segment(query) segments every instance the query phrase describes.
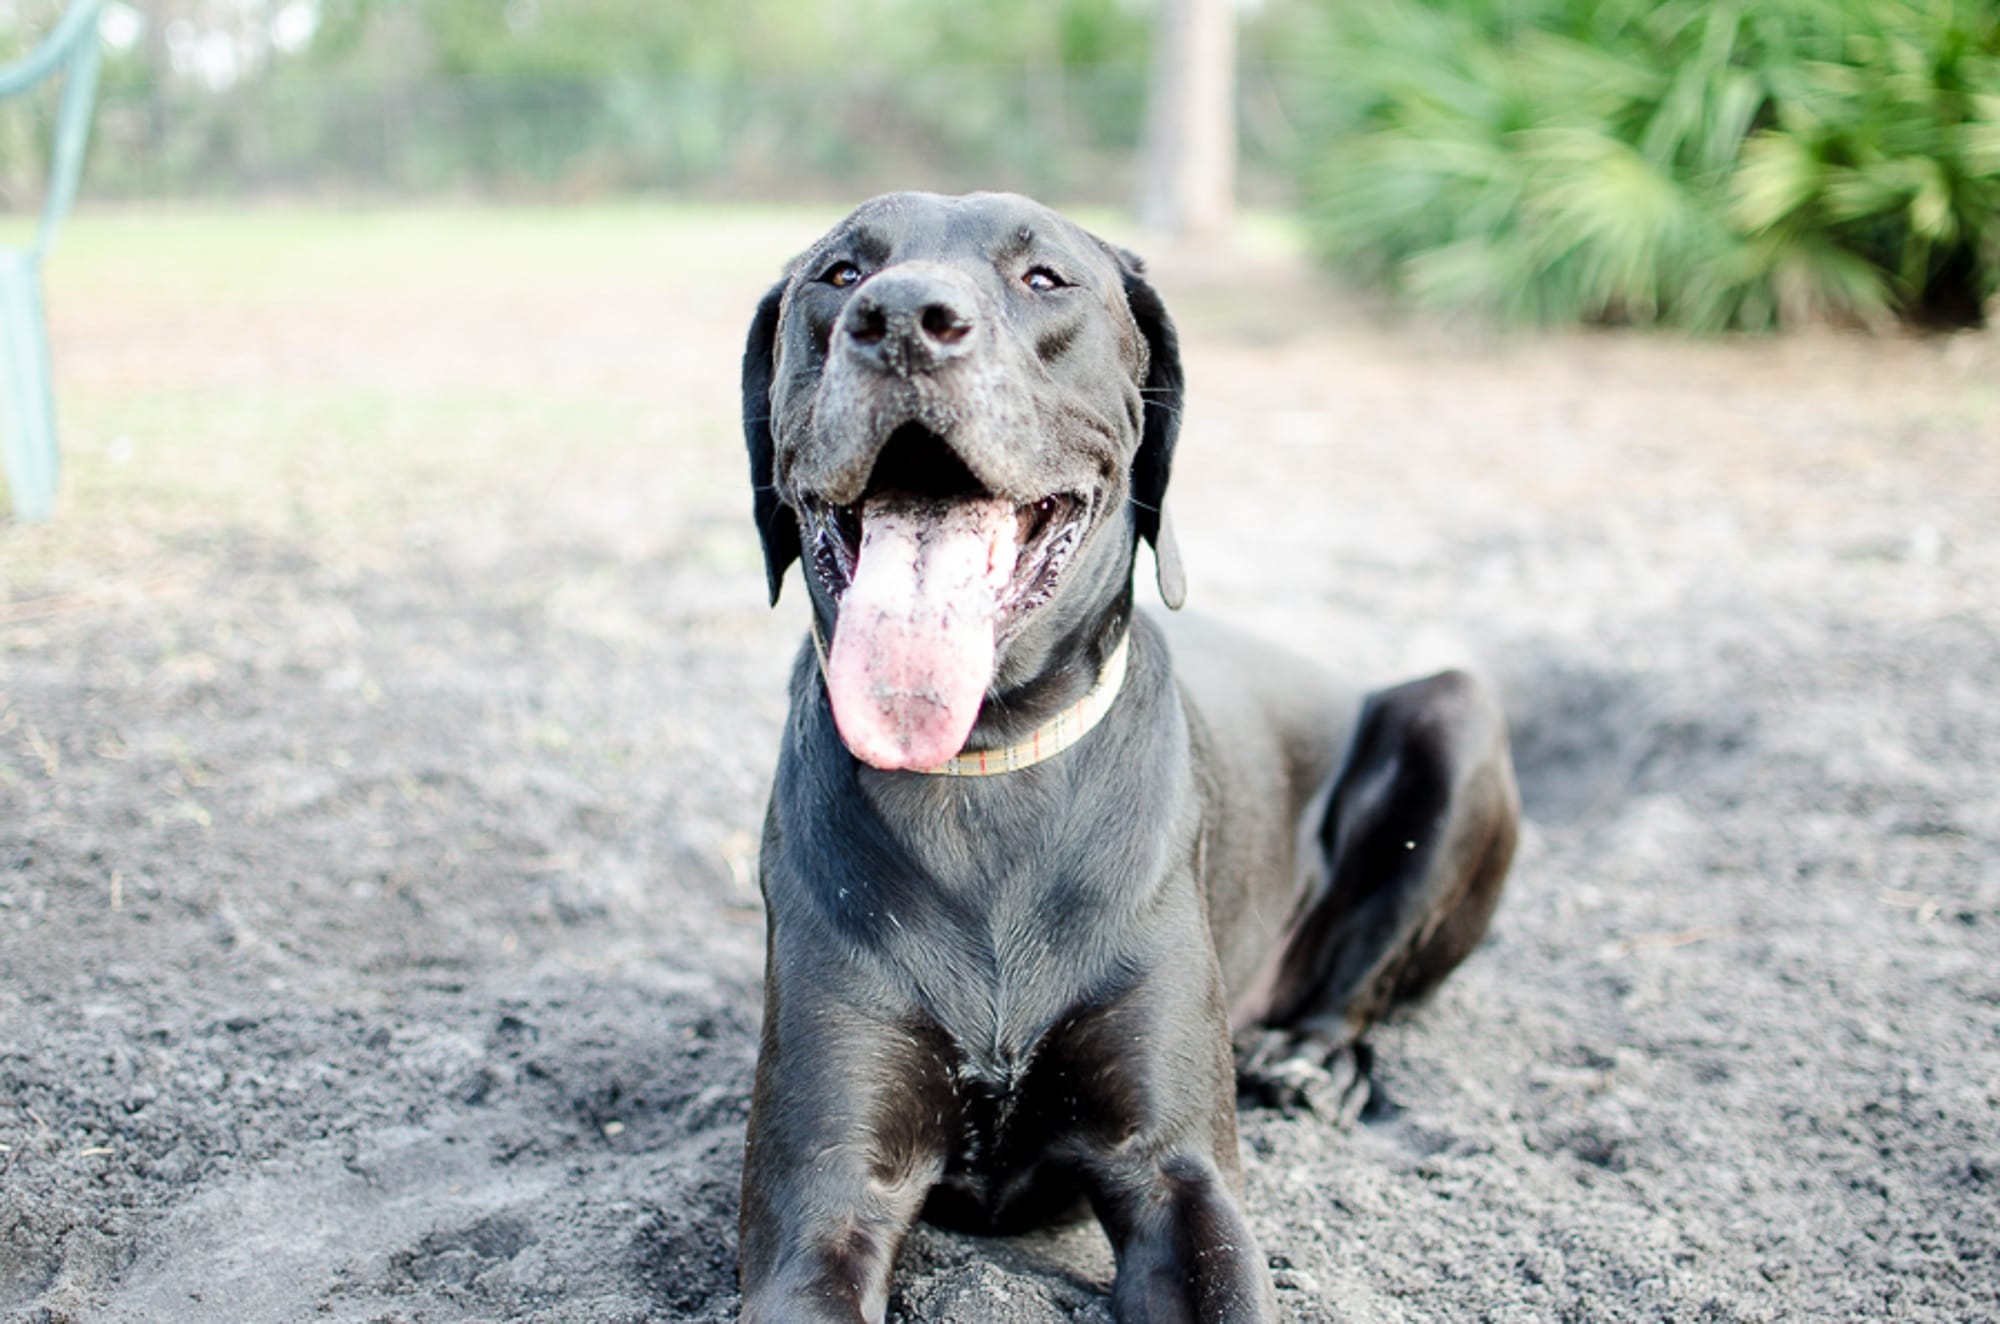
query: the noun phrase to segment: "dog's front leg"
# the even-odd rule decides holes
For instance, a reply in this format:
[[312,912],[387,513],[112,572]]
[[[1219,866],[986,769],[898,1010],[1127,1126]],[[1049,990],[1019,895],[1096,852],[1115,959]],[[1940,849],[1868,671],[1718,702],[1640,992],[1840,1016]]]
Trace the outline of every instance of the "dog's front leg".
[[814,1321],[879,1324],[886,1310],[891,1272],[899,1248],[944,1165],[945,1127],[957,1117],[939,1055],[921,1031],[855,1012],[828,997],[824,984],[794,1013],[778,995],[775,971],[767,984],[766,1022],[748,1128],[739,1234],[744,1324],[807,1324]]
[[1099,1200],[1099,1211],[1118,1261],[1111,1305],[1119,1324],[1260,1324],[1277,1318],[1269,1273],[1229,1181],[1209,1157],[1197,1153],[1182,1153],[1152,1162],[1117,1183],[1117,1194]]
[[1076,1164],[1117,1259],[1111,1306],[1119,1324],[1259,1324],[1278,1318],[1270,1273],[1242,1209],[1233,1070],[1228,1056],[1220,974],[1210,956],[1206,981],[1189,980],[1184,972],[1202,957],[1185,951],[1169,960],[1123,999],[1078,1022],[1057,1050],[1079,1090],[1079,1113],[1091,1122]]

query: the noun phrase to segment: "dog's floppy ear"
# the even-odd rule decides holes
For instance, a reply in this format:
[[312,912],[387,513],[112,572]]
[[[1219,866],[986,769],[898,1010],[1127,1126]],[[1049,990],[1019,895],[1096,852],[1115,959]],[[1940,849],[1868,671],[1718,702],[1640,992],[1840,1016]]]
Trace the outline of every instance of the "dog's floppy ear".
[[1144,402],[1142,440],[1132,466],[1131,481],[1137,533],[1153,545],[1160,593],[1167,606],[1178,611],[1186,596],[1185,571],[1164,502],[1172,458],[1180,426],[1184,380],[1175,328],[1158,293],[1145,278],[1142,258],[1115,246],[1112,250],[1119,263],[1129,309],[1148,346],[1148,368],[1142,387]]
[[763,548],[771,604],[778,602],[786,569],[802,554],[797,519],[781,501],[775,485],[775,443],[771,423],[771,391],[780,307],[786,282],[780,281],[762,298],[751,325],[742,364],[742,418],[750,465],[754,518]]

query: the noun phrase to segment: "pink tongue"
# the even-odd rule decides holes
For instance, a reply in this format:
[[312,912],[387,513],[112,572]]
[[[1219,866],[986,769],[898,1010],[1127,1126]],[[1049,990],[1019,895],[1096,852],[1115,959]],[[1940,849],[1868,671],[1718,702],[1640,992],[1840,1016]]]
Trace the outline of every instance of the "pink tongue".
[[827,668],[829,691],[837,728],[853,755],[876,768],[924,771],[959,753],[975,721],[993,670],[998,594],[1011,577],[1018,552],[1016,510],[1003,500],[949,502],[885,495],[868,500],[862,508],[862,542],[851,586],[843,597]]

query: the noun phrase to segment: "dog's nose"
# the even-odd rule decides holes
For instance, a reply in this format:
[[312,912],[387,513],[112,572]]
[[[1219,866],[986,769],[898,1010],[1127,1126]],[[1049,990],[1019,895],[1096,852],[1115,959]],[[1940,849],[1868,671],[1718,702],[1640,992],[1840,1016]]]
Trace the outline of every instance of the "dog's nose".
[[904,376],[931,370],[970,351],[977,322],[976,304],[971,292],[937,276],[920,272],[891,269],[877,274],[858,290],[843,315],[841,326],[849,353],[875,369]]

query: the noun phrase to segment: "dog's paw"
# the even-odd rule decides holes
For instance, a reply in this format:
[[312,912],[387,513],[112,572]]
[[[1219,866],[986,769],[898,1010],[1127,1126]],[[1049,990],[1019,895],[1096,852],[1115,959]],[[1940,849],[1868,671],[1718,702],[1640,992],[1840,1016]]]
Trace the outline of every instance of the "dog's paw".
[[1279,1028],[1254,1030],[1238,1038],[1236,1052],[1239,1099],[1256,1105],[1275,1108],[1286,1113],[1306,1113],[1341,1129],[1353,1125],[1370,1101],[1372,1050],[1360,1042],[1337,1043],[1315,1033]]

